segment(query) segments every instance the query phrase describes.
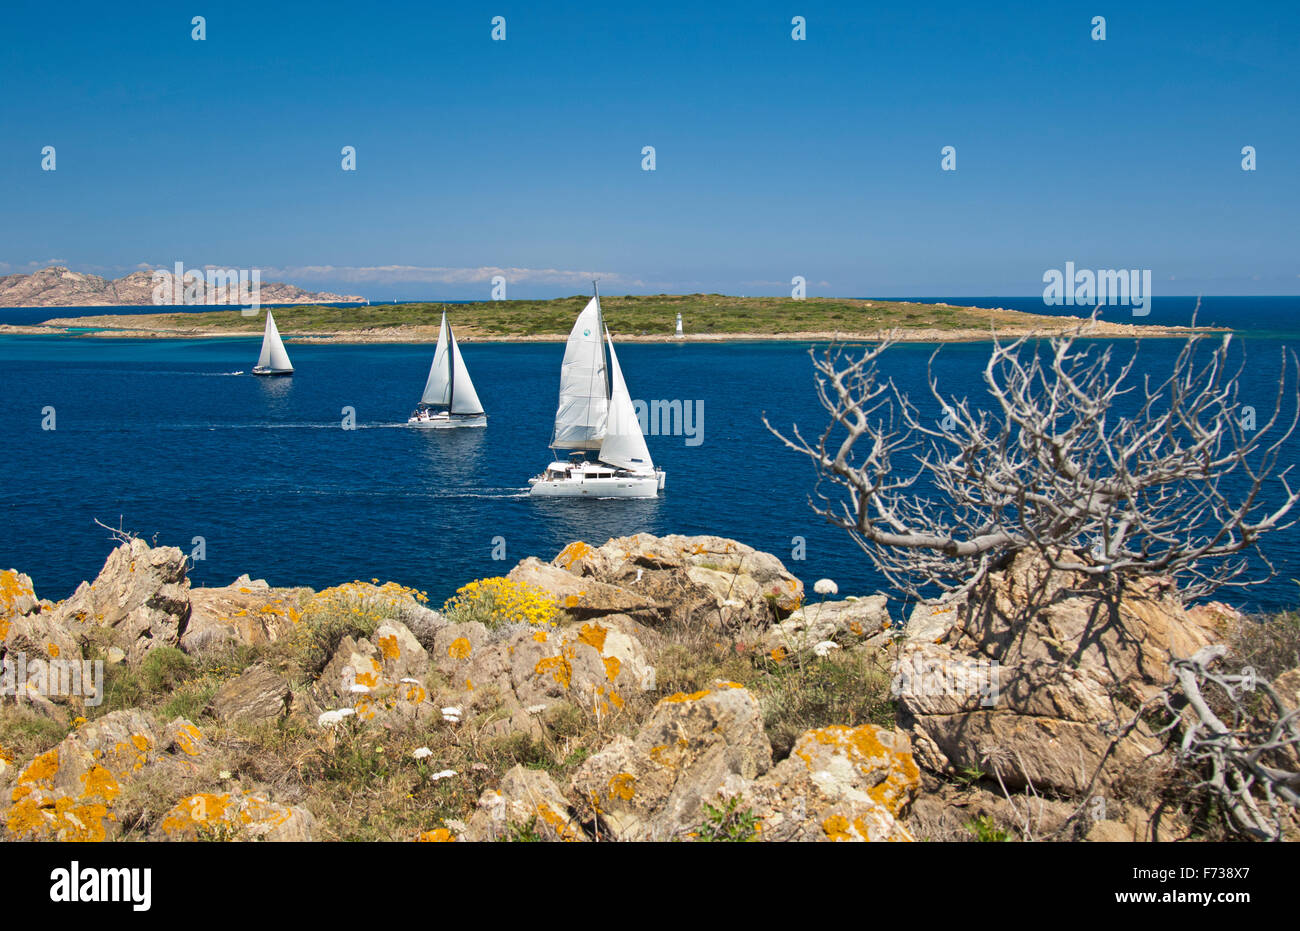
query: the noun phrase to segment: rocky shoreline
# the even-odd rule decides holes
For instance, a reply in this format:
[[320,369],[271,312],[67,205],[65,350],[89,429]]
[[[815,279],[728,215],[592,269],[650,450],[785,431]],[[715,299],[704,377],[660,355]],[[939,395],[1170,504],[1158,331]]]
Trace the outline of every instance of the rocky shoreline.
[[[968,600],[915,609],[904,623],[890,616],[885,595],[838,598],[829,579],[809,590],[778,558],[727,538],[638,535],[594,545],[575,541],[549,561],[528,557],[503,577],[470,582],[439,612],[419,592],[391,582],[350,582],[324,590],[274,587],[245,576],[222,588],[191,587],[184,553],[129,537],[114,548],[99,575],[59,604],[41,599],[20,571],[0,571],[0,630],[8,685],[0,706],[0,788],[8,801],[2,833],[11,840],[718,840],[1171,840],[1195,837],[1191,812],[1169,805],[1168,784],[1177,762],[1138,711],[1170,681],[1170,661],[1221,640],[1242,617],[1222,604],[1187,609],[1166,585],[1141,583],[1103,613],[1085,584],[1022,553]],[[1278,678],[1291,700],[1300,705],[1300,671]],[[1026,611],[1025,591],[1052,590],[1049,603]]]

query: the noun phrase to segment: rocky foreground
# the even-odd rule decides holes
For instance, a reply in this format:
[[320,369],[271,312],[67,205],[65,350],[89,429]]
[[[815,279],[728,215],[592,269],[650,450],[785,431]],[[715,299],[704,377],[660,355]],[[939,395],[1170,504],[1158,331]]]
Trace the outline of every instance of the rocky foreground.
[[[182,551],[128,539],[112,552],[99,576],[59,604],[39,599],[26,575],[0,572],[0,627],[7,674],[0,716],[0,795],[6,839],[59,840],[748,840],[1182,839],[1194,834],[1191,813],[1166,804],[1175,762],[1149,727],[1119,727],[1169,680],[1169,661],[1220,639],[1239,617],[1223,606],[1189,609],[1156,584],[1136,588],[1108,615],[1076,580],[1021,556],[968,602],[918,609],[904,625],[892,624],[884,596],[837,599],[809,593],[776,557],[722,538],[637,535],[595,546],[574,542],[549,562],[526,558],[505,577],[472,583],[440,612],[427,607],[422,593],[392,583],[354,582],[317,592],[242,578],[225,588],[191,588]],[[1053,593],[1045,607],[1024,611],[1024,592],[1045,584]],[[1300,704],[1299,672],[1278,678]]]

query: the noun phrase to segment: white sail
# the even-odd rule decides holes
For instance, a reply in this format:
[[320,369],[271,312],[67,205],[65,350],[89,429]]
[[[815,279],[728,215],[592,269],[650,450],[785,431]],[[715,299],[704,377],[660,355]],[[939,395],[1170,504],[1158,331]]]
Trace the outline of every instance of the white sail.
[[450,334],[452,368],[451,388],[452,392],[450,412],[454,414],[483,414],[483,409],[453,334]]
[[569,336],[562,364],[560,393],[551,447],[555,449],[599,450],[605,433],[609,407],[606,379],[606,366],[601,338],[602,325],[598,298],[594,296],[578,318]]
[[293,371],[292,366],[270,310],[268,308],[263,342],[258,361],[258,367],[267,368],[273,371]]
[[652,471],[654,467],[632,400],[623,378],[612,341],[606,330],[605,337],[608,346],[611,389],[606,431],[598,457],[601,462],[634,471]]
[[449,404],[450,384],[450,375],[446,316],[444,311],[441,323],[439,335],[432,364],[422,397],[420,402],[429,405],[445,405]]

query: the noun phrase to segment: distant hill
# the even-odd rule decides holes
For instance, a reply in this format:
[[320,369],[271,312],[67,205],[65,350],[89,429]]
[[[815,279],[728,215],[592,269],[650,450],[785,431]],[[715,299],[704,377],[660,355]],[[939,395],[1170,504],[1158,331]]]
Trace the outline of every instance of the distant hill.
[[[52,266],[30,274],[13,274],[0,277],[0,307],[32,307],[143,306],[154,305],[153,270],[136,271],[114,281],[92,274],[76,273],[63,266]],[[260,304],[314,304],[348,302],[365,303],[365,298],[354,295],[340,295],[329,292],[309,292],[295,285],[279,282],[261,282],[260,287]]]

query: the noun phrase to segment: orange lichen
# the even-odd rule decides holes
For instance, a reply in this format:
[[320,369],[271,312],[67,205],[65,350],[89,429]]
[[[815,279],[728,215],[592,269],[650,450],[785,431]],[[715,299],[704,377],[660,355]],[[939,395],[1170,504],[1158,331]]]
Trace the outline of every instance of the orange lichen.
[[604,664],[607,677],[610,682],[614,682],[618,677],[621,667],[621,661],[616,657],[611,656],[604,659]]
[[178,728],[175,738],[176,745],[187,755],[197,755],[201,746],[202,734],[196,726],[190,723],[186,723]]
[[689,694],[682,692],[675,693],[664,698],[662,701],[670,703],[679,703],[698,700],[710,694],[711,689],[705,689]]
[[851,841],[855,839],[850,832],[852,825],[846,817],[836,814],[828,817],[822,821],[822,828],[827,837],[834,842],[842,842]]
[[635,793],[636,778],[632,773],[620,772],[610,779],[608,784],[610,800],[619,799],[629,801],[633,798]]
[[533,640],[539,643],[544,643],[548,640],[548,635],[546,631],[539,630],[534,632],[532,636]]
[[472,650],[470,642],[466,637],[458,637],[452,641],[448,648],[448,656],[454,659],[467,659],[470,655]]
[[[863,775],[874,781],[867,794],[896,818],[908,804],[919,782],[920,771],[910,753],[893,749],[880,740],[880,729],[873,725],[867,724],[852,728],[842,725],[833,725],[809,731],[796,744],[791,754],[803,760],[810,770],[816,768],[810,743],[833,747],[837,751],[844,753]],[[881,770],[888,771],[884,779],[877,778]]]
[[566,546],[556,557],[556,562],[561,562],[566,570],[571,569],[574,562],[578,561],[593,552],[593,548],[589,545],[582,541],[575,541]]
[[446,828],[436,828],[420,833],[416,838],[416,842],[457,842],[457,837],[453,832]]
[[110,803],[122,790],[111,772],[98,763],[80,777],[83,784],[83,796],[97,796]]
[[401,654],[396,634],[378,638],[378,645],[381,653],[385,659],[394,660],[399,659]]
[[598,653],[602,653],[607,635],[609,629],[593,622],[584,624],[580,627],[579,641],[593,647]]
[[541,659],[537,663],[534,671],[536,675],[542,676],[548,674],[562,687],[567,690],[570,686],[572,677],[572,666],[568,659],[561,655]]

